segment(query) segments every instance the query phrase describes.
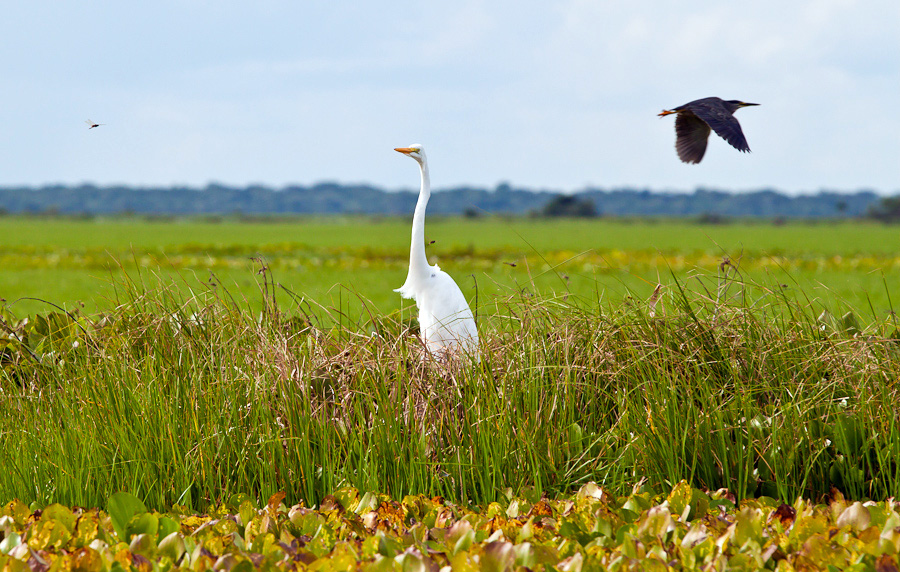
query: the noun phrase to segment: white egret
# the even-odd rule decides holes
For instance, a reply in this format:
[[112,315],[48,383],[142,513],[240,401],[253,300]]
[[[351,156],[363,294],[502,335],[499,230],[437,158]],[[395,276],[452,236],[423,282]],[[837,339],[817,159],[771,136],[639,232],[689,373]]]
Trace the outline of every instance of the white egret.
[[426,158],[422,145],[415,144],[395,150],[416,160],[420,167],[421,185],[412,223],[409,271],[405,283],[395,291],[405,298],[414,299],[419,311],[419,321],[421,336],[428,352],[443,356],[463,352],[478,358],[478,335],[473,314],[462,292],[452,277],[437,266],[429,264],[425,251],[424,225],[426,208],[431,194],[429,172]]

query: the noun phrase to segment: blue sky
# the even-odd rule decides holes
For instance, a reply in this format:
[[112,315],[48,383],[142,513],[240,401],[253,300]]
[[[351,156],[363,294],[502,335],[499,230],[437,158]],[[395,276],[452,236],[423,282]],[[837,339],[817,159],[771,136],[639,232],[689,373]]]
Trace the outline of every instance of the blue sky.
[[[435,186],[511,184],[535,189],[576,190],[585,187],[645,186],[657,190],[691,190],[698,186],[743,190],[771,187],[794,193],[821,189],[900,192],[900,4],[897,0],[846,0],[723,2],[650,0],[633,2],[465,0],[450,2],[267,1],[45,2],[4,2],[0,39],[0,122],[0,185],[89,182],[146,185],[264,184],[275,186],[333,181],[409,189],[418,185],[414,164],[391,149],[417,142],[426,145]],[[675,155],[673,119],[655,117],[660,110],[712,95],[762,104],[737,113],[753,153],[742,155],[715,136],[701,164],[683,165]],[[85,119],[107,124],[88,131]]]

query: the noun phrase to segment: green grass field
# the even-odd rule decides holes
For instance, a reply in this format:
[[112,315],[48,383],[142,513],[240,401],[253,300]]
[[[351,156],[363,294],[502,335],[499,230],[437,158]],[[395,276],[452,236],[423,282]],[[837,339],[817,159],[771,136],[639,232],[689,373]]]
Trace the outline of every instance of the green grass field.
[[[792,289],[836,312],[849,305],[867,319],[885,315],[900,294],[895,278],[900,272],[896,230],[882,225],[857,223],[697,225],[685,222],[654,222],[503,219],[466,220],[434,218],[426,225],[430,256],[455,278],[474,305],[477,291],[482,301],[525,288],[545,294],[573,295],[588,300],[620,301],[628,296],[647,297],[658,283],[672,284],[673,275],[690,287],[711,288],[717,283],[721,262],[727,257],[745,279],[762,285]],[[19,298],[39,298],[70,309],[83,305],[88,314],[115,306],[116,287],[126,274],[149,285],[171,282],[187,293],[207,288],[211,278],[234,295],[259,308],[257,257],[266,262],[279,284],[308,300],[358,320],[365,314],[360,297],[384,314],[402,306],[398,295],[391,290],[404,282],[409,235],[408,219],[305,219],[262,223],[183,221],[161,222],[117,219],[85,221],[8,217],[0,219],[0,296],[12,303],[12,312],[23,315],[52,309],[44,303]]]
[[[727,489],[739,499],[763,495],[779,499],[820,498],[835,486],[853,499],[900,497],[899,324],[894,312],[899,264],[892,228],[863,224],[695,226],[672,222],[434,220],[426,228],[431,256],[455,277],[477,309],[482,360],[449,368],[425,359],[416,337],[415,308],[392,291],[406,276],[408,221],[356,219],[260,224],[186,222],[78,221],[0,218],[0,295],[10,302],[0,310],[0,468],[0,498],[97,506],[118,490],[132,492],[153,508],[181,505],[197,510],[244,493],[258,500],[284,490],[290,502],[313,504],[344,486],[400,498],[407,494],[439,495],[458,503],[486,505],[512,492],[563,497],[591,480],[621,496],[639,482],[660,493],[682,480],[705,490]],[[665,287],[655,308],[647,302],[659,282]]]

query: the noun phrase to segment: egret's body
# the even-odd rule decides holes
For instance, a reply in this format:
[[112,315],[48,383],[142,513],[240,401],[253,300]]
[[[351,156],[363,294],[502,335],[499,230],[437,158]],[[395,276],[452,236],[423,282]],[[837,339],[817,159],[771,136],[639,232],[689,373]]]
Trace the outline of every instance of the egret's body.
[[478,335],[473,314],[462,292],[452,277],[437,266],[429,264],[426,256],[424,230],[426,208],[431,192],[427,161],[421,145],[411,145],[410,147],[394,149],[415,159],[419,165],[421,174],[421,187],[414,213],[412,225],[409,269],[405,284],[396,290],[405,298],[413,299],[418,307],[421,337],[428,351],[437,355],[445,355],[463,352],[478,357]]

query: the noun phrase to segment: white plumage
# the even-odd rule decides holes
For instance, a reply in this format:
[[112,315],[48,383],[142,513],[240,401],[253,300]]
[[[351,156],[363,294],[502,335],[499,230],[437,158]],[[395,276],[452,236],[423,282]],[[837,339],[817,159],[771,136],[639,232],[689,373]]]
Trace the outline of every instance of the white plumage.
[[426,207],[431,194],[429,172],[425,154],[421,145],[416,144],[408,147],[394,149],[415,159],[419,165],[421,174],[421,186],[412,224],[409,271],[405,283],[395,291],[400,293],[403,297],[415,300],[418,309],[421,336],[428,351],[438,355],[446,355],[462,352],[478,357],[478,335],[473,314],[462,292],[452,277],[437,266],[429,264],[425,252],[424,224]]

